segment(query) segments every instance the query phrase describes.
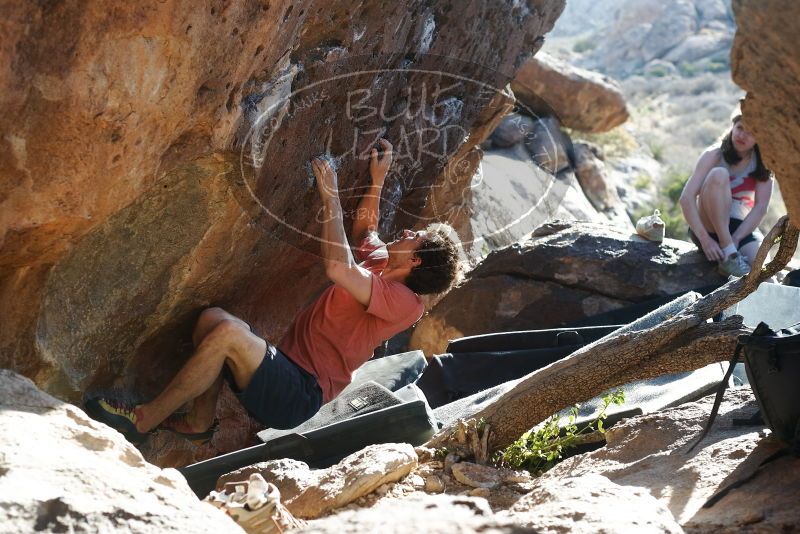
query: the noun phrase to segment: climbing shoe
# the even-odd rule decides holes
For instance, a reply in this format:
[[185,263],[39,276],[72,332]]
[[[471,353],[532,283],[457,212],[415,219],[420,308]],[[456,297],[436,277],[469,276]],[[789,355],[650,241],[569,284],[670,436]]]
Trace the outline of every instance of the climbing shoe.
[[101,422],[115,429],[124,435],[127,440],[135,444],[139,444],[145,441],[152,432],[141,432],[136,429],[136,421],[135,406],[134,404],[107,398],[99,397],[88,399],[85,403],[86,413],[96,420]]
[[176,413],[170,416],[157,427],[157,430],[164,430],[170,432],[191,442],[195,445],[200,446],[207,444],[213,437],[219,426],[219,421],[215,418],[209,429],[199,432],[193,432],[183,431],[189,426],[185,414]]
[[718,272],[725,277],[730,276],[740,277],[747,275],[750,271],[750,267],[744,257],[740,253],[736,252],[731,254],[724,260],[718,263]]

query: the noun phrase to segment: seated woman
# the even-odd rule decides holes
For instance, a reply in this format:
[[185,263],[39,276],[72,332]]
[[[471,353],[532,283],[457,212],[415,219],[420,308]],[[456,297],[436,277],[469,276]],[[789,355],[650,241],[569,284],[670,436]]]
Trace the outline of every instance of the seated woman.
[[706,256],[708,260],[718,262],[718,271],[724,276],[743,276],[750,271],[750,266],[763,238],[757,228],[766,213],[772,193],[773,184],[772,173],[763,164],[758,146],[742,119],[741,112],[737,110],[732,117],[732,128],[722,139],[720,145],[708,148],[700,157],[693,173],[685,185],[680,198],[680,205],[689,227],[689,234],[692,240]]

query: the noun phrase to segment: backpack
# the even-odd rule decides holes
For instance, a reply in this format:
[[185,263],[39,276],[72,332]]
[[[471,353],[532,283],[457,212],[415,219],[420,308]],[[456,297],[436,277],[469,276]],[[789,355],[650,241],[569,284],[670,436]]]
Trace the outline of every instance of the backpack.
[[738,343],[727,372],[718,390],[710,416],[702,433],[692,444],[687,452],[691,451],[706,436],[714,421],[735,365],[743,352],[746,372],[758,404],[764,424],[769,427],[776,438],[785,443],[786,447],[769,456],[751,473],[719,491],[704,504],[705,509],[712,506],[732,489],[740,486],[755,476],[761,467],[778,458],[790,454],[800,456],[800,329],[798,325],[775,332],[761,321],[751,334],[739,336]]

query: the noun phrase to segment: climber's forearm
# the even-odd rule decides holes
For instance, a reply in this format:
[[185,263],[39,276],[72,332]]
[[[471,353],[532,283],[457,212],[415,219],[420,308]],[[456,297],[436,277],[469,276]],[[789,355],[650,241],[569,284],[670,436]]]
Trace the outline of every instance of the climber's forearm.
[[323,198],[322,217],[322,230],[321,234],[322,244],[321,249],[326,270],[330,276],[331,270],[354,266],[355,262],[351,253],[344,228],[341,204],[337,195],[331,195]]
[[379,210],[381,195],[383,184],[383,179],[377,181],[373,181],[365,193],[361,197],[353,222],[351,237],[354,244],[358,245],[368,231],[377,231],[379,219]]

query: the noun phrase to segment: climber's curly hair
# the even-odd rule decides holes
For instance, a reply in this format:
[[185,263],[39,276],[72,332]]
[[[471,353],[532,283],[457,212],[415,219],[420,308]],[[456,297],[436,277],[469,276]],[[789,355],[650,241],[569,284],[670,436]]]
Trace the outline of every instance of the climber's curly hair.
[[404,284],[417,294],[431,294],[442,293],[449,290],[459,280],[461,273],[461,263],[457,241],[449,237],[456,234],[450,225],[435,223],[425,229],[430,235],[419,247],[414,253],[422,260],[420,264],[412,269]]

